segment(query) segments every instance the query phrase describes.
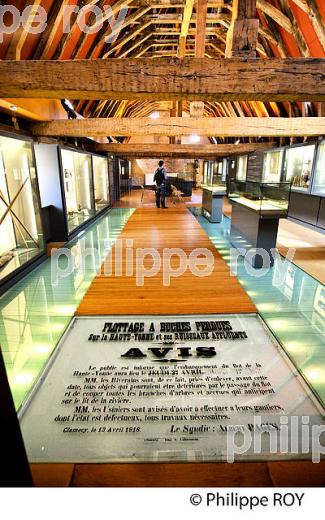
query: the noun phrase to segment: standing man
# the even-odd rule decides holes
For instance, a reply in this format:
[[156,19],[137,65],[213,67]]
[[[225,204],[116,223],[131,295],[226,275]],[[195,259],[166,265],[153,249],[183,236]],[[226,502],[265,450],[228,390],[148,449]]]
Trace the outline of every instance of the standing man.
[[165,203],[166,191],[167,175],[166,170],[163,165],[164,165],[164,161],[160,160],[158,164],[158,167],[155,173],[154,178],[154,182],[156,185],[156,202],[157,208],[160,208],[160,204],[161,204],[162,208],[166,209]]

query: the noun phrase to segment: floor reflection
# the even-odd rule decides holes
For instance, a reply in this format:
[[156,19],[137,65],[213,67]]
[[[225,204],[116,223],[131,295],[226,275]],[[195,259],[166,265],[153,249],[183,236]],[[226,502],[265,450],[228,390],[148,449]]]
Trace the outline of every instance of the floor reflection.
[[281,257],[276,260],[273,268],[267,271],[261,272],[259,277],[252,276],[251,271],[246,269],[246,265],[242,257],[235,261],[231,257],[229,236],[230,232],[230,221],[227,217],[223,217],[223,222],[219,224],[211,224],[205,218],[201,216],[199,208],[191,208],[197,219],[229,266],[249,295],[263,318],[282,345],[293,362],[323,403],[325,405],[325,286],[320,283],[290,262]]
[[0,298],[0,343],[16,407],[19,407],[39,376],[59,340],[70,321],[75,311],[97,272],[108,251],[117,238],[133,211],[133,209],[114,209],[83,232],[68,244],[69,261],[66,257],[60,257],[58,261],[59,273],[57,277],[57,283],[53,283],[54,278],[53,265],[49,259],[44,262]]

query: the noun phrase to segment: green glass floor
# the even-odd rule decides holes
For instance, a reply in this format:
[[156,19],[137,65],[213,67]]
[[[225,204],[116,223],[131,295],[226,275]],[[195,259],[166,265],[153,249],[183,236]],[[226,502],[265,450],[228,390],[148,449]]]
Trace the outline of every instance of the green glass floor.
[[260,277],[253,276],[247,272],[243,258],[239,257],[238,262],[232,259],[230,253],[231,246],[229,238],[231,221],[227,217],[223,217],[223,222],[219,224],[210,224],[200,213],[200,208],[191,208],[191,210],[220,253],[231,269],[236,275],[239,281],[256,306],[259,312],[288,355],[325,406],[325,286],[307,274],[295,265],[281,257],[275,261],[275,265],[268,272],[264,271]]
[[[81,300],[89,287],[107,253],[115,241],[134,210],[124,209],[113,209],[83,231],[66,246],[71,252],[69,263],[66,257],[60,258],[59,263],[60,268],[66,270],[66,276],[58,280],[57,284],[52,284],[51,263],[49,258],[20,281],[0,298],[0,343],[16,408],[19,407],[39,376],[53,350],[64,332]],[[90,248],[95,248],[96,256],[90,254]]]

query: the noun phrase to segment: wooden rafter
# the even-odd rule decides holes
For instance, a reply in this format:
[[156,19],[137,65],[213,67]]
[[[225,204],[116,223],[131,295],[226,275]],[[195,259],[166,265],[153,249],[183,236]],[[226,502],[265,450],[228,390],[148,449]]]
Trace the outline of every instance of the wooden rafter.
[[325,28],[324,23],[315,0],[305,0],[305,4],[308,11],[306,11],[310,18],[311,22],[324,51],[325,51]]
[[308,7],[307,0],[292,0],[293,2],[294,3],[300,7],[301,9],[307,13],[308,13]]
[[279,0],[282,11],[289,19],[291,23],[292,27],[292,34],[295,40],[297,46],[302,56],[306,57],[310,57],[310,51],[307,44],[306,40],[293,14],[288,0]]
[[[24,45],[29,34],[27,29],[21,23],[19,27],[15,32],[10,42],[8,49],[6,53],[6,60],[21,60],[21,52]],[[30,15],[30,19],[33,19],[37,10],[41,3],[41,0],[35,0],[33,1],[31,0],[27,2],[25,7],[30,7],[32,10]]]
[[122,38],[117,40],[115,44],[110,46],[109,50],[104,53],[102,57],[104,59],[108,58],[110,56],[116,52],[116,50],[121,48],[127,43],[132,40],[138,35],[151,25],[151,21],[150,20],[138,26],[137,26]]
[[280,10],[265,0],[257,0],[256,4],[258,9],[259,9],[269,16],[275,21],[290,34],[293,34],[293,29],[292,24],[289,18]]
[[186,43],[186,39],[189,31],[189,26],[192,15],[194,3],[195,0],[186,0],[186,2],[184,8],[182,21],[180,33],[179,46],[178,53],[178,57],[181,58],[185,56]]
[[69,0],[62,0],[58,3],[60,4],[60,8],[59,10],[56,18],[51,26],[51,28],[45,47],[44,47],[40,56],[40,59],[45,59],[52,45],[54,39],[57,33],[58,28],[62,20],[64,10],[67,6],[69,4]]

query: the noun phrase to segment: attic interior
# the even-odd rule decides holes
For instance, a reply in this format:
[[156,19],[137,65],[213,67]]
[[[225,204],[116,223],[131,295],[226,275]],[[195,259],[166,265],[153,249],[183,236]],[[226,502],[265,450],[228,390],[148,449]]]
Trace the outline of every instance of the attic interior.
[[[312,463],[315,454],[302,449],[302,430],[294,431],[300,448],[272,453],[263,436],[263,452],[246,451],[228,465],[224,441],[237,423],[247,432],[258,418],[265,426],[264,433],[281,429],[281,417],[307,418],[318,427],[324,426],[325,375],[325,0],[28,0],[0,4],[0,358],[1,418],[9,424],[6,441],[14,454],[4,478],[4,486],[69,487],[324,487],[325,462]],[[112,365],[107,381],[96,379],[97,368]],[[86,400],[100,396],[97,412]],[[112,341],[107,359],[101,342]],[[72,407],[71,390],[82,403]],[[186,369],[188,365],[196,374],[191,382]],[[54,395],[46,412],[43,403]],[[201,262],[201,268],[191,263],[193,257]],[[121,389],[114,385],[120,376]]]

